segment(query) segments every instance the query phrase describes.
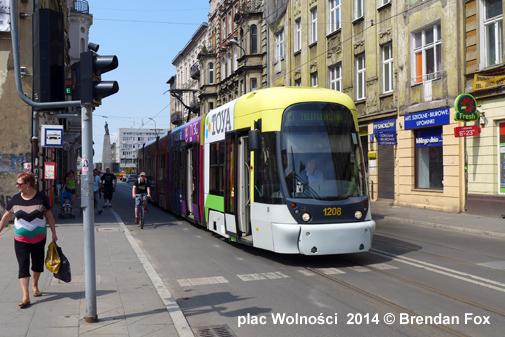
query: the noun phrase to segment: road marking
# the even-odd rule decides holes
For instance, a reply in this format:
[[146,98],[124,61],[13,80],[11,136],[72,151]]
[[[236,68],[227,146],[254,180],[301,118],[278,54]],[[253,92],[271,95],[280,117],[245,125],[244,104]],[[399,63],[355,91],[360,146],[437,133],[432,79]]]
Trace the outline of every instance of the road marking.
[[381,270],[387,270],[398,269],[398,267],[394,266],[385,263],[382,263],[378,264],[370,265],[370,267]]
[[372,270],[361,266],[355,266],[353,267],[349,267],[347,268],[360,273],[364,272],[368,272]]
[[388,258],[390,258],[394,261],[399,262],[417,267],[423,269],[471,283],[492,289],[500,291],[505,293],[505,284],[499,282],[463,272],[458,271],[453,269],[447,268],[429,263],[414,259],[403,256],[399,256],[391,253],[375,249],[373,249],[368,252],[376,255]]
[[244,281],[253,281],[257,280],[274,279],[288,278],[289,276],[285,275],[280,272],[270,272],[268,273],[249,274],[237,275],[237,277],[238,277]]
[[336,268],[312,268],[319,272],[328,275],[345,274],[345,272]]
[[312,276],[317,275],[317,274],[309,270],[304,269],[301,269],[297,271],[305,275],[306,276]]
[[190,286],[206,285],[213,284],[229,283],[229,281],[225,278],[221,276],[217,276],[219,277],[207,277],[201,278],[185,279],[181,279],[177,280],[179,284],[181,287]]

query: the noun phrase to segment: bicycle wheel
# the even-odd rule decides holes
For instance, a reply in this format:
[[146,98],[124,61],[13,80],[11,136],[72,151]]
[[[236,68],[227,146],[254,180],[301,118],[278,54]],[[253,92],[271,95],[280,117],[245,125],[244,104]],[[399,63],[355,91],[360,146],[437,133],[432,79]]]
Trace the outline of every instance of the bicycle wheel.
[[140,213],[140,228],[143,229],[144,225],[144,211],[143,206],[141,206]]

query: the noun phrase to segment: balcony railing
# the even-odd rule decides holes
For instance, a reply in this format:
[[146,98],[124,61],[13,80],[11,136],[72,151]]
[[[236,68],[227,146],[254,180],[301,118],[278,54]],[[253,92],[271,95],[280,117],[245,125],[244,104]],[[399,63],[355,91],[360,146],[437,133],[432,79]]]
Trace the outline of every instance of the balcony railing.
[[76,12],[86,14],[90,15],[89,14],[89,6],[88,1],[82,0],[77,0],[74,2],[74,6],[71,9],[72,12]]
[[191,78],[196,79],[198,79],[200,76],[200,72],[199,63],[195,63],[190,69],[190,74]]
[[252,1],[248,1],[247,3],[243,3],[242,6],[242,11],[245,13],[257,13],[262,12],[263,8],[263,1],[259,0],[256,0]]
[[178,111],[171,114],[171,123],[178,126],[183,124],[184,120],[183,119],[183,115],[182,111]]

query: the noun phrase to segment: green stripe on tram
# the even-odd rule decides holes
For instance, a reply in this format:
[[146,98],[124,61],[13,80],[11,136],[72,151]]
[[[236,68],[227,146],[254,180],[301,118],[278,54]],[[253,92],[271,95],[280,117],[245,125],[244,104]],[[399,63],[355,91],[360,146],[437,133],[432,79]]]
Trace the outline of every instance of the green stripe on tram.
[[220,196],[217,196],[209,194],[205,202],[205,215],[207,223],[208,221],[208,210],[210,209],[224,213],[224,197]]

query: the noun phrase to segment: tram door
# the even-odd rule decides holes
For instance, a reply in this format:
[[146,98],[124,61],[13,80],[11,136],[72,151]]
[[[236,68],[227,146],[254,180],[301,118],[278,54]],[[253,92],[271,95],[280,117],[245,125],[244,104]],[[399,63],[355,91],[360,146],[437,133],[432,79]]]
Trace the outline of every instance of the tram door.
[[236,212],[238,228],[242,236],[250,235],[250,181],[250,153],[248,143],[248,136],[238,136],[237,157],[237,190],[238,194],[237,205],[237,212]]
[[194,216],[193,211],[193,183],[194,185],[193,176],[193,149],[188,146],[186,156],[186,180],[185,178],[186,184],[186,192],[185,194],[186,198],[186,202],[187,214],[190,218]]

